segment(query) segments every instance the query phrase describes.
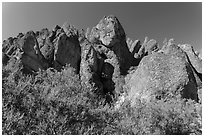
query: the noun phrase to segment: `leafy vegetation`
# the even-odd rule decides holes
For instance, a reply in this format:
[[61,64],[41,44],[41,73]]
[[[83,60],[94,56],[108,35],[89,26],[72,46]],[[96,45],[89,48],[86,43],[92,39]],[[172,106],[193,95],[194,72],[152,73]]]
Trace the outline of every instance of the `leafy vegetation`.
[[60,72],[50,69],[38,72],[35,76],[27,75],[22,74],[19,68],[20,62],[13,63],[11,61],[8,65],[3,67],[2,74],[2,134],[7,135],[15,134],[22,135],[28,134],[33,135],[37,135],[41,134],[46,135],[74,135],[78,134],[83,135],[101,134],[106,135],[111,134],[115,134],[119,135],[124,134],[136,135],[140,134],[202,134],[201,129],[201,104],[195,102],[191,100],[182,100],[178,98],[167,100],[160,100],[155,102],[145,103],[138,100],[138,105],[134,107],[130,107],[130,102],[126,101],[117,109],[105,103],[103,98],[100,99],[92,93],[91,94],[89,89],[81,86],[79,76],[75,74],[73,69],[70,67],[66,67]]

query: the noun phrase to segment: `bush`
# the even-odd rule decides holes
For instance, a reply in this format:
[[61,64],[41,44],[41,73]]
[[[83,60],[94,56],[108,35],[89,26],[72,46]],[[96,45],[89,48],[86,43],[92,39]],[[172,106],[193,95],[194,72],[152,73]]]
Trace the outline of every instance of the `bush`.
[[61,72],[51,69],[39,72],[35,75],[25,75],[15,66],[20,66],[20,62],[9,66],[3,67],[2,74],[2,134],[7,135],[23,135],[27,134],[32,135],[59,135],[70,134],[74,135],[76,134],[85,135],[100,134],[104,135],[111,134],[130,134],[134,135],[143,134],[202,134],[201,129],[201,105],[191,100],[182,100],[178,99],[164,100],[160,100],[155,102],[145,103],[138,100],[138,105],[134,107],[130,107],[129,102],[126,100],[120,108],[116,109],[108,105],[104,105],[103,100],[100,100],[93,95],[90,90],[80,84],[80,80],[79,76],[75,74],[73,68],[69,67],[65,67]]
[[201,118],[202,114],[201,113],[201,104],[199,104],[191,100],[180,99],[178,98],[174,98],[170,100],[162,100],[146,103],[147,102],[142,102],[138,99],[138,105],[134,107],[130,107],[130,103],[126,102],[121,109],[123,112],[123,117],[119,124],[121,128],[127,134],[158,134],[177,135],[198,134],[202,134],[201,127],[202,129]]
[[[3,77],[3,81],[2,95],[3,101],[2,134],[103,134],[103,126],[107,124],[107,119],[103,117],[100,111],[100,107],[97,105],[97,114],[94,110],[96,107],[94,104],[101,104],[96,101],[91,100],[91,94],[86,88],[82,87],[80,83],[79,76],[75,74],[73,69],[70,67],[65,67],[62,72],[58,72],[55,70],[50,69],[48,70],[39,72],[36,76],[26,76],[21,73],[17,73],[15,74],[10,71],[9,75]],[[10,70],[4,70],[5,73]],[[101,108],[105,109],[102,105]],[[19,79],[16,81],[16,77]]]

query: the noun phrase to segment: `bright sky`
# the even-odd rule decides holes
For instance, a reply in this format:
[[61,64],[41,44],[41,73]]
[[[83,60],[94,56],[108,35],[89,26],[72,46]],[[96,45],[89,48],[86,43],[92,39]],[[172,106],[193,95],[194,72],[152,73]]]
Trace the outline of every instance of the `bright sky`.
[[55,25],[61,25],[67,21],[71,24],[80,29],[89,27],[91,28],[96,25],[103,16],[112,14],[117,16],[123,27],[128,37],[134,40],[138,39],[142,41],[144,40],[145,36],[147,36],[156,40],[161,44],[165,38],[174,38],[177,43],[188,43],[194,46],[197,51],[201,52],[202,44],[202,3],[160,3],[156,2],[152,3],[125,2],[121,3],[106,3],[108,2],[100,3],[81,3],[83,2],[73,3],[69,2],[65,3],[7,3],[3,2],[2,5],[2,39],[4,40],[10,36],[15,37],[18,33],[22,32],[24,33],[30,30],[40,30],[44,28],[52,29]]

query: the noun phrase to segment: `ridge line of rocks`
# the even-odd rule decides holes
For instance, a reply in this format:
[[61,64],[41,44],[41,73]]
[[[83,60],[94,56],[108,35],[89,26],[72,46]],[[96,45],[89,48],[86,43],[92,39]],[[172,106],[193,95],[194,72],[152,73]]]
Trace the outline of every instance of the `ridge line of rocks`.
[[[31,74],[38,71],[40,69],[54,68],[59,71],[67,64],[74,68],[76,73],[80,75],[82,84],[91,88],[94,92],[106,94],[109,93],[116,97],[116,98],[122,94],[123,88],[120,83],[124,83],[124,77],[127,75],[130,68],[136,66],[137,68],[131,77],[129,82],[126,82],[130,89],[128,92],[128,98],[134,100],[138,97],[147,99],[156,98],[161,95],[160,91],[170,94],[176,91],[182,94],[183,97],[187,98],[191,98],[198,101],[197,94],[197,87],[202,86],[202,60],[195,52],[192,46],[187,44],[175,45],[171,40],[167,41],[161,49],[160,49],[156,40],[146,37],[143,43],[138,40],[133,41],[126,37],[126,34],[119,20],[114,16],[112,15],[108,16],[104,16],[95,27],[90,30],[79,30],[73,26],[65,22],[61,27],[57,25],[50,32],[48,29],[44,29],[34,32],[30,31],[25,34],[21,33],[15,38],[9,38],[2,43],[2,57],[3,65],[6,65],[11,58],[22,61],[23,69],[22,71],[27,74]],[[161,71],[170,76],[167,78],[160,72]],[[169,71],[164,72],[165,69]],[[190,92],[187,88],[191,89]],[[176,80],[179,83],[175,83]]]

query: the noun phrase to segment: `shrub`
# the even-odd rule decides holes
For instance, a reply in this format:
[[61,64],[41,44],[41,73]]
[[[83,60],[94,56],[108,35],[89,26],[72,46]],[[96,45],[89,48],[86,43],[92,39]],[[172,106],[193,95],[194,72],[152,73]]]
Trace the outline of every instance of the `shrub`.
[[153,102],[145,103],[138,100],[138,105],[134,107],[130,107],[130,103],[126,102],[122,107],[120,110],[122,111],[123,115],[123,116],[119,124],[118,124],[121,128],[126,134],[162,134],[173,135],[171,134],[177,135],[198,134],[202,134],[201,129],[202,124],[201,123],[201,104],[199,104],[191,100],[180,99],[178,98],[173,98],[175,99],[165,100],[161,100]]
[[134,135],[143,134],[202,134],[201,129],[201,115],[202,109],[201,105],[191,100],[184,100],[179,99],[163,100],[147,103],[138,100],[137,106],[131,107],[129,102],[126,100],[119,109],[115,109],[108,105],[104,105],[103,100],[94,97],[89,89],[81,85],[79,76],[75,74],[73,68],[66,66],[60,73],[53,69],[49,69],[45,71],[41,71],[35,75],[25,75],[15,66],[20,66],[20,62],[8,65],[3,67],[2,86],[2,134],[7,135],[11,135],[16,134],[23,135],[27,134],[32,135],[61,135],[68,134],[93,135],[100,134],[104,135],[111,134],[130,134]]
[[36,76],[26,76],[19,72],[19,79],[15,82],[15,74],[12,78],[13,73],[11,73],[7,76],[4,77],[3,88],[2,92],[3,104],[2,130],[2,134],[102,134],[105,127],[109,118],[106,118],[106,114],[102,114],[102,111],[105,113],[105,111],[103,110],[100,111],[100,107],[98,105],[96,113],[94,110],[97,107],[93,104],[100,104],[95,100],[91,100],[89,91],[85,88],[80,85],[79,76],[75,74],[73,69],[70,67],[65,67],[62,72],[58,72],[55,70],[50,69],[48,70],[39,72]]

